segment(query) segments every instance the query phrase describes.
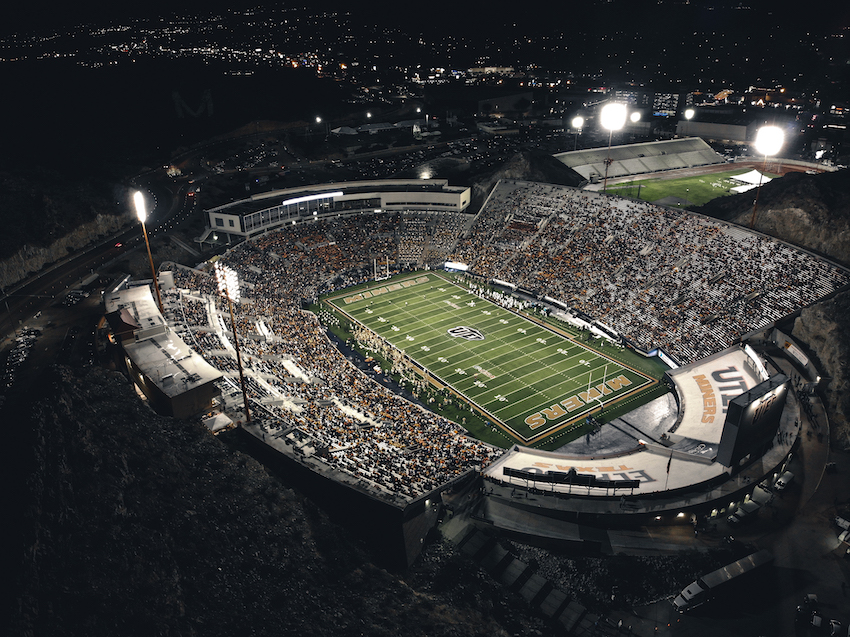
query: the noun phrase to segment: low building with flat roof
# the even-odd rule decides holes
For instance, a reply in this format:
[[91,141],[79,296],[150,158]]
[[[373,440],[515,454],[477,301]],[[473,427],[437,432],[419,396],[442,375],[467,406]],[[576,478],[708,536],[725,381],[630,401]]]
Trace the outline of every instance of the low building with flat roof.
[[241,240],[287,224],[310,222],[329,217],[344,216],[376,211],[391,212],[464,212],[470,204],[472,190],[467,187],[450,186],[445,179],[360,181],[313,185],[295,188],[271,191],[205,210],[207,225],[204,234],[195,240],[200,243],[222,243],[217,237],[223,234],[228,244],[235,238]]
[[223,375],[188,346],[168,327],[155,302],[149,286],[138,286],[106,294],[103,299],[107,319],[122,349],[126,372],[135,385],[143,392],[157,412],[179,418],[190,418],[210,408],[215,397],[220,393],[216,384]]

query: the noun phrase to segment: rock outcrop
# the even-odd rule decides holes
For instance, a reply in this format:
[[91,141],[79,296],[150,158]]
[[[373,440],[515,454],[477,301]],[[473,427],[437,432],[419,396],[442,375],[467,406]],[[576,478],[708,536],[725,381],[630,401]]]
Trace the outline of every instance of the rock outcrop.
[[62,260],[72,252],[79,250],[124,228],[134,220],[129,204],[128,191],[105,175],[89,173],[73,176],[43,169],[35,169],[19,174],[0,172],[0,218],[4,231],[0,236],[0,286],[6,288],[41,270],[47,265]]
[[[850,169],[836,172],[813,175],[797,172],[789,173],[762,186],[758,201],[755,229],[790,243],[825,255],[845,265],[850,265]],[[714,199],[695,211],[748,227],[752,219],[755,190],[742,194]]]
[[58,366],[47,371],[40,381],[39,399],[8,404],[6,422],[15,422],[15,431],[5,440],[6,465],[15,467],[23,480],[5,484],[11,494],[4,512],[7,553],[14,555],[16,567],[3,573],[11,594],[3,599],[4,635],[75,635],[276,635],[496,636],[540,634],[554,630],[530,616],[523,602],[456,555],[435,545],[405,579],[373,565],[364,550],[311,503],[284,486],[260,464],[209,434],[202,425],[156,416],[141,403],[121,375],[94,367],[82,371]]
[[834,434],[833,438],[840,448],[850,449],[850,333],[848,329],[850,313],[850,291],[845,291],[832,298],[805,309],[795,321],[792,336],[804,343],[817,357],[821,371],[827,378],[824,393]]

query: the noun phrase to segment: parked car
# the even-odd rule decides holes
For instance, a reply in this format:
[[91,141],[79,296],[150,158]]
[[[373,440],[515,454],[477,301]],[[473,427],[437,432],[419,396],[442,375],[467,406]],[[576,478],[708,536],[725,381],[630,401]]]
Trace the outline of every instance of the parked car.
[[794,474],[790,471],[786,471],[778,478],[774,484],[774,489],[778,491],[782,491],[787,488],[787,487],[794,478]]
[[735,526],[751,520],[755,518],[761,506],[757,503],[751,500],[741,504],[732,515],[727,517],[727,521],[730,525]]

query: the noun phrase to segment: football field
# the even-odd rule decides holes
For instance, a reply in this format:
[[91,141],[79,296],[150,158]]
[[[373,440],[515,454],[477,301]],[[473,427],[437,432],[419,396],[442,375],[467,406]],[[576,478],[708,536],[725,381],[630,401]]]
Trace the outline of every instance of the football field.
[[[738,168],[733,170],[718,172],[706,172],[705,174],[673,179],[656,177],[644,178],[637,174],[632,181],[624,181],[607,187],[609,193],[650,201],[658,201],[671,196],[680,199],[681,204],[670,204],[681,207],[702,205],[715,198],[732,194],[732,188],[742,184],[731,177],[748,172],[751,168]],[[768,178],[774,178],[778,175],[765,173]]]
[[368,288],[344,293],[325,299],[352,320],[365,326],[402,352],[432,377],[459,394],[487,418],[521,444],[535,443],[583,423],[588,415],[597,415],[612,404],[634,396],[658,382],[649,376],[614,359],[616,352],[613,346],[592,346],[569,337],[482,298],[432,272],[422,272],[370,284]]

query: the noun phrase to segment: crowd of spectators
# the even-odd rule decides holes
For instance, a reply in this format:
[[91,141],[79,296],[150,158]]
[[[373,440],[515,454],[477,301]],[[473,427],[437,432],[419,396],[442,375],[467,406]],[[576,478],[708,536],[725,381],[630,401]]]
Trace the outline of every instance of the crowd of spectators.
[[467,237],[460,241],[452,259],[467,263],[474,273],[504,281],[554,298],[610,326],[642,350],[662,347],[682,363],[695,361],[734,343],[744,334],[768,326],[776,320],[850,283],[847,271],[820,258],[773,239],[694,214],[642,202],[564,187],[515,181],[501,181],[494,190]]
[[[243,297],[234,309],[252,413],[263,414],[264,432],[290,441],[294,448],[389,493],[411,498],[422,496],[468,470],[482,467],[501,452],[467,436],[462,427],[402,398],[372,380],[351,364],[329,340],[324,327],[313,314],[301,309],[301,302],[327,290],[344,287],[366,280],[372,273],[370,261],[389,253],[399,215],[380,215],[364,218],[349,218],[303,226],[292,226],[241,245],[224,256],[224,261],[239,273]],[[212,273],[169,265],[176,285],[168,294],[169,320],[187,342],[227,376],[223,394],[231,390],[238,371],[231,346],[233,336],[227,309],[216,298]]]
[[[456,214],[380,213],[288,226],[242,243],[222,258],[238,272],[243,295],[235,314],[251,401],[264,417],[264,432],[287,440],[298,450],[389,493],[411,498],[423,495],[469,469],[485,466],[499,451],[466,436],[462,427],[402,398],[367,377],[333,346],[317,316],[301,309],[303,301],[371,279],[375,262],[400,267],[452,260],[467,263],[475,274],[499,279],[553,298],[610,326],[641,349],[661,347],[685,364],[727,347],[745,333],[755,330],[850,283],[847,270],[777,241],[686,212],[565,187],[505,180],[498,184],[477,217]],[[190,345],[231,379],[226,390],[232,392],[236,368],[229,315],[217,296],[211,272],[167,265],[174,272],[175,288],[167,293],[168,319]]]

